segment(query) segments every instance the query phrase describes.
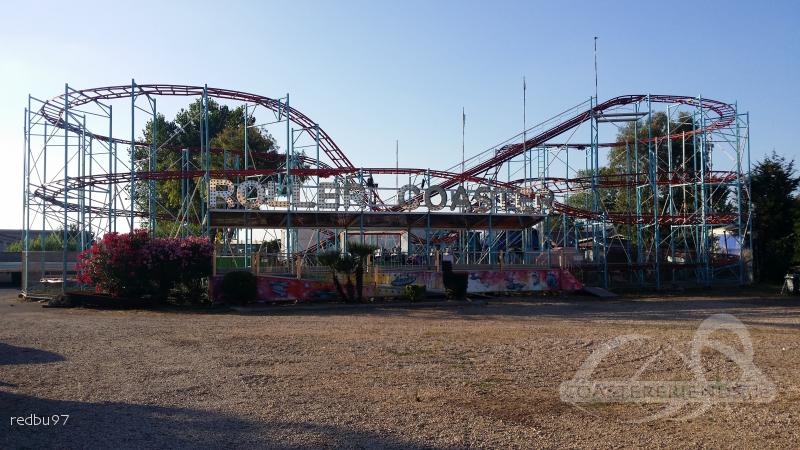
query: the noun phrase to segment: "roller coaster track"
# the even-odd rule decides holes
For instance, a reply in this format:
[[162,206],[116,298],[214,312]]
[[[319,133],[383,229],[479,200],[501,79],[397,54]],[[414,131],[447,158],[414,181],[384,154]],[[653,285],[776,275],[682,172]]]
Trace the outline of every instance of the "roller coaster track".
[[[66,109],[104,100],[128,98],[135,96],[203,96],[206,90],[208,97],[240,101],[252,104],[260,105],[279,114],[288,114],[289,120],[305,130],[317,130],[317,124],[301,112],[275,99],[263,96],[233,90],[184,85],[158,84],[134,84],[93,88],[69,92],[45,102],[40,111],[44,118],[54,126],[79,134],[83,131],[80,126],[64,120]],[[319,138],[320,148],[328,157],[335,167],[353,168],[352,163],[323,128],[319,128]],[[130,145],[148,145],[148,143],[137,142],[100,135],[93,135],[95,139]]]
[[[706,126],[687,132],[677,133],[668,137],[672,139],[707,132],[726,127],[734,122],[736,117],[736,109],[731,105],[720,101],[684,96],[662,95],[626,95],[613,98],[577,114],[570,118],[540,132],[526,141],[507,145],[498,150],[496,155],[485,161],[479,162],[455,177],[446,180],[440,185],[444,188],[449,188],[469,179],[499,166],[513,158],[522,154],[525,150],[546,144],[550,140],[555,138],[573,129],[597,116],[601,116],[605,111],[622,106],[640,103],[648,100],[653,103],[682,104],[712,111],[718,116]],[[642,142],[648,142],[668,138],[665,136],[657,136]],[[563,212],[566,212],[566,205],[559,205]],[[609,147],[614,144],[604,144]]]
[[[714,116],[703,127],[669,136],[673,139],[716,130],[732,125],[736,118],[736,109],[731,105],[720,101],[684,96],[658,95],[627,95],[616,97],[577,113],[537,132],[527,141],[502,146],[490,159],[477,162],[462,172],[409,168],[356,168],[327,133],[319,127],[319,147],[331,161],[332,165],[323,164],[315,159],[301,156],[300,160],[304,167],[288,169],[290,175],[327,177],[363,174],[407,174],[425,176],[442,181],[437,184],[446,189],[464,182],[472,182],[510,190],[519,190],[523,182],[531,181],[552,187],[555,193],[586,191],[592,187],[609,188],[634,187],[637,177],[646,174],[628,174],[572,178],[521,179],[510,182],[502,182],[484,175],[527,150],[538,147],[557,147],[588,148],[590,144],[555,144],[550,141],[588,121],[616,108],[643,102],[681,104],[712,112]],[[86,131],[76,124],[64,119],[66,109],[94,102],[138,96],[202,96],[206,90],[208,97],[240,101],[260,105],[280,115],[288,113],[290,120],[305,130],[317,130],[316,123],[299,111],[271,98],[232,90],[183,85],[154,84],[100,87],[70,92],[45,102],[39,112],[50,124],[75,133]],[[78,205],[63,201],[64,190],[75,191],[86,187],[105,184],[121,184],[149,180],[168,180],[204,177],[207,172],[198,170],[180,171],[169,170],[154,172],[125,172],[70,178],[39,186],[34,190],[34,196],[71,211],[78,210]],[[621,213],[603,213],[586,210],[556,202],[552,205],[554,211],[575,217],[619,223],[649,223],[649,218]],[[286,168],[248,169],[211,170],[207,173],[212,177],[253,176],[268,176],[286,172]],[[659,214],[658,221],[663,224],[681,224],[698,223],[702,219],[695,214],[672,215]],[[670,173],[651,181],[658,185],[698,182],[686,174]],[[741,175],[730,172],[711,172],[704,174],[706,183],[722,183],[734,180]],[[707,224],[731,223],[736,215],[708,213],[704,218]],[[92,134],[93,138],[127,145],[148,146],[148,142],[138,142]],[[86,210],[109,213],[108,207],[82,206]],[[264,158],[277,160],[285,157],[273,152],[259,155]],[[391,207],[379,206],[383,209],[400,211],[405,205],[397,205]],[[620,145],[616,143],[598,143],[597,147],[611,147]],[[667,135],[639,141],[648,142],[666,139]],[[131,211],[115,210],[111,214],[130,215]],[[142,217],[148,212],[135,212]],[[422,200],[421,194],[413,200]],[[209,149],[221,153],[222,149]],[[176,150],[175,145],[166,149]]]

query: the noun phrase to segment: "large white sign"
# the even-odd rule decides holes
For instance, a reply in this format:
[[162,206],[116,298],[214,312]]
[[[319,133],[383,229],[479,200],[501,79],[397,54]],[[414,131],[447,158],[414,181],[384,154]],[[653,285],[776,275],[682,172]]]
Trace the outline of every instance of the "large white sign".
[[[371,210],[378,204],[376,189],[356,184],[339,184],[331,182],[323,182],[316,185],[290,185],[289,195],[280,195],[276,184],[273,180],[263,184],[253,180],[247,180],[236,185],[231,180],[213,178],[210,182],[209,208],[283,209],[291,206],[296,209],[335,211],[344,210]],[[436,184],[423,189],[410,183],[398,189],[393,204],[380,203],[382,206],[391,207],[406,211],[413,211],[422,207],[430,211],[461,211],[530,214],[544,213],[553,205],[553,192],[547,189],[520,188],[515,190],[480,186],[475,189],[467,189],[463,185],[448,190]],[[387,192],[386,188],[379,192]]]

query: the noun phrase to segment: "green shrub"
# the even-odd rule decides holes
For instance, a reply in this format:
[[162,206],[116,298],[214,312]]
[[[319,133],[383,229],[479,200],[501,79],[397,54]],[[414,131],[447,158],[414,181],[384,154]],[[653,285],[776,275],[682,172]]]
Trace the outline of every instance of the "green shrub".
[[426,293],[426,287],[417,285],[406,285],[404,289],[405,289],[405,294],[409,301],[414,302],[425,297]]
[[71,296],[63,294],[58,294],[50,299],[47,304],[50,307],[69,307],[74,306],[75,303],[71,297]]
[[[28,250],[32,252],[45,251],[62,251],[64,247],[63,244],[63,231],[55,231],[43,236],[36,236],[28,240]],[[67,250],[72,251],[78,250],[78,245],[80,237],[73,234],[69,234],[67,245]],[[20,240],[9,243],[6,248],[7,252],[23,252],[23,242]],[[86,234],[86,243],[93,241],[91,235]]]
[[243,304],[255,301],[258,295],[257,284],[257,279],[251,272],[245,271],[234,271],[224,275],[221,284],[222,296],[228,303]]
[[452,271],[452,266],[450,262],[444,262],[442,266],[443,270],[443,284],[448,298],[453,298],[459,300],[465,299],[468,285],[468,273],[457,273]]

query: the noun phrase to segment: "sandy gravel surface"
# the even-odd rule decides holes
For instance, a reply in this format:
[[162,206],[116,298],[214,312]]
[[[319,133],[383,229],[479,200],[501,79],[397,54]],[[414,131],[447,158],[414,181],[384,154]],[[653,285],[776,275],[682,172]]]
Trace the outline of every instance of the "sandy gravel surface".
[[[609,301],[560,298],[519,299],[481,306],[419,308],[279,309],[262,314],[157,312],[43,308],[18,302],[10,289],[0,294],[0,448],[180,448],[184,447],[357,448],[532,448],[583,447],[799,448],[800,439],[800,302],[742,294],[737,297],[645,299]],[[766,404],[717,403],[694,419],[629,423],[663,409],[663,405],[585,404],[583,410],[559,400],[559,385],[570,378],[593,351],[615,336],[635,334],[648,336],[603,363],[595,374],[605,379],[629,379],[634,375],[651,380],[681,380],[688,372],[682,360],[701,321],[715,313],[731,313],[747,324],[753,344],[755,365],[777,386],[775,400]],[[702,357],[706,379],[724,381],[739,376],[741,370],[720,354],[707,350]],[[11,426],[12,416],[70,414],[66,426]],[[732,334],[723,332],[718,338],[740,350]]]

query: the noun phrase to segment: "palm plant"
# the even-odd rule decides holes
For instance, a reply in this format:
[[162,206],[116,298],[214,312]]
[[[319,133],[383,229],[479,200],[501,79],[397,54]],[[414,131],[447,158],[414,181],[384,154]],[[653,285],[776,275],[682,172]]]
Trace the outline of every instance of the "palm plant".
[[338,266],[339,266],[341,257],[338,250],[331,250],[319,254],[317,258],[319,263],[330,268],[333,283],[341,300],[346,302],[347,298],[343,289],[337,277]]
[[355,273],[356,289],[358,296],[357,298],[360,303],[363,299],[363,277],[365,264],[368,257],[374,253],[377,247],[369,244],[354,242],[350,242],[348,245],[348,250],[350,254],[355,260]]
[[335,270],[346,275],[346,282],[345,286],[347,294],[346,301],[353,301],[354,295],[354,288],[350,276],[356,266],[356,262],[352,256],[348,254],[341,255],[336,263]]

